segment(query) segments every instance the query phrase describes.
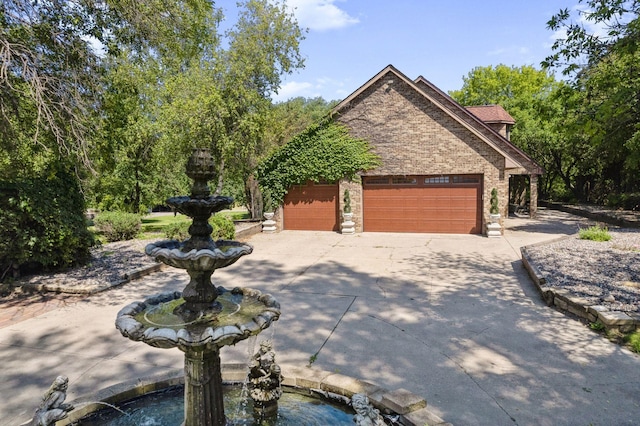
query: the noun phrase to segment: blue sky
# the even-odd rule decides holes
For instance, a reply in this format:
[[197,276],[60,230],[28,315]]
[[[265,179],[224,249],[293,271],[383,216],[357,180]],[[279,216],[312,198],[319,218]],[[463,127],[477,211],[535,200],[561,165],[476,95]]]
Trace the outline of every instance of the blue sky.
[[[464,77],[475,67],[503,64],[510,66],[532,65],[539,69],[541,61],[550,53],[554,38],[554,33],[546,28],[546,22],[562,8],[573,8],[578,0],[287,0],[301,27],[308,28],[306,38],[301,44],[301,51],[305,58],[305,68],[287,76],[275,100],[280,101],[298,96],[311,97],[321,96],[326,100],[343,99],[390,63],[412,79],[421,75],[446,92],[461,88]],[[227,1],[217,2],[229,14]]]

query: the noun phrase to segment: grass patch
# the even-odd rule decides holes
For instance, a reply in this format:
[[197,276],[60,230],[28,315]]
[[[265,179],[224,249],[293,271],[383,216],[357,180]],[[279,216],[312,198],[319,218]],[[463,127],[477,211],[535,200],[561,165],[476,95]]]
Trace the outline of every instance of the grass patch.
[[[141,230],[143,233],[164,232],[167,226],[182,223],[191,223],[191,218],[179,213],[174,216],[173,214],[159,215],[152,215],[143,217]],[[223,211],[216,214],[226,217],[232,221],[237,220],[249,219],[250,217],[249,212],[245,211]]]
[[612,238],[607,228],[603,228],[598,226],[592,226],[585,229],[579,229],[579,237],[580,239],[596,241],[601,242],[608,241]]
[[251,219],[250,215],[248,211],[224,211],[217,213],[218,214],[228,218],[229,219],[233,221],[240,220]]
[[153,231],[154,232],[142,232],[137,235],[136,239],[141,240],[157,240],[166,239],[165,234],[161,232],[157,232]]
[[637,353],[640,353],[640,331],[636,331],[634,332],[629,334],[624,337],[624,340],[631,350]]
[[176,223],[186,223],[191,221],[191,219],[185,215],[179,214],[175,216],[172,214],[165,215],[159,215],[147,216],[142,218],[142,225],[141,230],[143,233],[150,232],[163,232],[166,226]]

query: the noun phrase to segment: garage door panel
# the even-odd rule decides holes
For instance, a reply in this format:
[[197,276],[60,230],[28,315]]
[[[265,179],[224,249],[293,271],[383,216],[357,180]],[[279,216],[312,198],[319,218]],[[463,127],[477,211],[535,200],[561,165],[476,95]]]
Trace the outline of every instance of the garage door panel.
[[283,225],[284,229],[293,230],[310,230],[333,231],[338,230],[338,205],[337,201],[338,189],[337,184],[329,185],[309,183],[307,185],[291,187],[285,198],[284,207],[284,221]]
[[[364,184],[364,231],[399,232],[456,233],[481,233],[481,176],[475,176],[478,182],[474,183],[459,184],[445,183],[434,185],[423,184],[428,180],[423,176],[416,176],[412,186],[396,185],[367,185],[366,178]],[[454,178],[450,177],[449,182],[453,182]]]

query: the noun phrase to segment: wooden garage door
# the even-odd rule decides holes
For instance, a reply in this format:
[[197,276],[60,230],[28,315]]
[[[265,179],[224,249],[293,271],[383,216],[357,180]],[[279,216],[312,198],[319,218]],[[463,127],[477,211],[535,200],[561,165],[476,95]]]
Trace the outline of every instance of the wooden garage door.
[[364,231],[375,232],[414,232],[437,233],[459,233],[470,234],[481,233],[481,189],[482,175],[439,175],[435,176],[372,177],[364,177],[363,204],[364,210],[363,225]]
[[284,219],[283,228],[289,230],[310,230],[333,231],[339,230],[338,217],[338,184],[334,184],[309,182],[306,186],[295,186],[291,188],[285,198],[284,207]]

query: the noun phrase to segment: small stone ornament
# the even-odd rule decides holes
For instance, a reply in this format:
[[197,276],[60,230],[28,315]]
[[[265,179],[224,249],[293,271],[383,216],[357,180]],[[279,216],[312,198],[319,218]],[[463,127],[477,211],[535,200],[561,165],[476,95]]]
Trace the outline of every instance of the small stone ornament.
[[272,344],[268,339],[260,343],[260,349],[253,356],[248,376],[249,382],[249,393],[254,403],[254,414],[260,418],[269,417],[277,414],[277,406],[278,400],[282,395],[281,383],[282,379],[280,366],[275,361],[275,353],[272,349]]
[[64,376],[58,376],[44,395],[41,403],[37,409],[30,425],[35,426],[53,426],[58,421],[67,417],[69,411],[74,409],[73,405],[64,403],[66,396],[66,392],[68,388],[68,378]]
[[357,426],[385,426],[386,424],[383,418],[380,414],[378,410],[371,405],[367,396],[363,394],[353,394],[351,401],[352,406],[356,414],[353,420]]

